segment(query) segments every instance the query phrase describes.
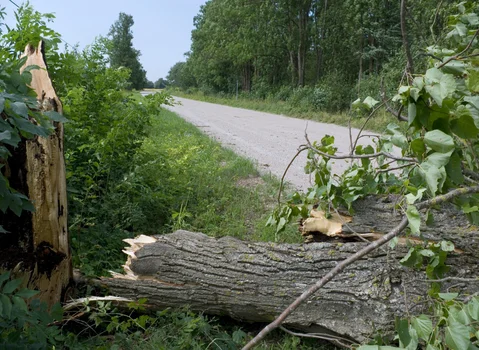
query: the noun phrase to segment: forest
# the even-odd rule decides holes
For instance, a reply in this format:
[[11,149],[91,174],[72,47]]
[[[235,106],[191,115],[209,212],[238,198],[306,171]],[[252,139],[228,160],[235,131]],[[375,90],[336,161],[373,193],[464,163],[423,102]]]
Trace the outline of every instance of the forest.
[[[331,0],[213,0],[206,2],[194,20],[191,51],[159,83],[172,87],[143,96],[138,90],[150,84],[139,60],[141,52],[133,47],[133,16],[121,12],[109,31],[82,50],[65,42],[50,26],[56,16],[39,12],[27,3],[15,9],[15,26],[5,26],[6,12],[0,8],[0,349],[298,349],[322,349],[389,350],[394,349],[473,350],[479,347],[478,251],[479,193],[479,9],[476,2],[429,1]],[[169,92],[189,95],[234,97],[286,103],[308,112],[344,111],[350,122],[361,125],[346,154],[339,153],[332,135],[312,142],[308,135],[285,171],[300,154],[308,155],[304,170],[310,177],[311,187],[299,192],[275,176],[260,174],[254,163],[225,148],[164,107],[175,103]],[[378,113],[389,114],[388,123],[367,147],[357,141],[376,123]],[[344,159],[351,161],[342,174],[332,173],[332,162]]]
[[330,1],[326,0],[269,1],[252,0],[227,0],[223,1],[208,1],[195,18],[191,49],[186,55],[186,61],[178,63],[172,67],[167,78],[171,85],[189,92],[200,91],[207,95],[217,94],[234,96],[238,85],[241,97],[252,99],[265,99],[273,101],[285,101],[297,109],[311,111],[336,111],[348,109],[352,101],[369,96],[381,101],[381,81],[383,81],[385,94],[390,98],[404,78],[405,62],[411,61],[411,72],[423,70],[435,55],[428,48],[444,39],[444,29],[448,22],[448,17],[454,10],[454,1],[421,0],[417,1],[363,0]]

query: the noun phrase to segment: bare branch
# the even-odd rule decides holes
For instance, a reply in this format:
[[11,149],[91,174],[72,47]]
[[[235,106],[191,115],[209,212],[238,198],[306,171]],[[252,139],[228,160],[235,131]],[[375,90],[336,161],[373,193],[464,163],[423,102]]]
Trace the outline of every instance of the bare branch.
[[295,155],[287,166],[281,178],[279,191],[278,196],[278,205],[282,204],[281,203],[281,195],[283,191],[284,185],[284,181],[287,173],[292,165],[296,159],[303,151],[308,150],[308,148],[304,146],[301,146]]
[[[354,342],[346,338],[341,337],[332,335],[331,334],[311,333],[300,333],[291,331],[282,326],[278,327],[285,332],[291,335],[298,337],[312,338],[326,340],[331,342],[336,343],[341,346],[347,348],[352,348],[352,346],[351,345],[355,343]],[[350,345],[347,345],[341,342],[340,341],[340,340],[345,341],[350,343],[352,344]]]
[[479,173],[477,173],[473,171],[468,169],[464,169],[464,174],[468,176],[474,180],[479,181]]
[[[461,55],[468,51],[471,47],[474,41],[479,34],[479,28],[475,33],[473,37],[464,50],[460,52],[460,53],[456,55],[451,57],[443,62],[442,64],[438,66],[438,68],[442,68],[443,67],[448,63],[454,60],[460,60],[464,58],[463,56],[461,59]],[[473,55],[469,56],[466,57],[472,57]]]
[[382,80],[381,78],[381,95],[384,105],[385,106],[387,111],[395,116],[396,116],[399,121],[408,121],[407,117],[401,114],[404,107],[402,104],[399,110],[400,111],[395,111],[389,104],[390,98],[389,101],[386,97],[386,95],[383,78]]
[[[386,234],[377,240],[371,243],[338,264],[332,269],[322,278],[304,292],[277,317],[273,322],[269,324],[249,342],[243,348],[243,350],[251,349],[258,344],[269,333],[280,326],[288,316],[310,297],[339,274],[347,267],[355,262],[388,242],[401,233],[408,226],[408,219],[404,216],[399,224]],[[473,186],[475,187],[459,188],[426,201],[416,204],[417,209],[422,209],[449,201],[455,197],[467,194],[479,192],[479,186]]]
[[353,146],[352,146],[350,155],[352,155],[357,145],[359,139],[366,126],[370,120],[376,113],[384,104],[384,102],[378,105],[378,107],[375,107],[371,112],[362,126],[357,136]]
[[417,166],[417,163],[414,163],[413,162],[399,166],[385,169],[381,169],[377,171],[375,176],[376,178],[379,174],[392,171],[398,170],[411,166]]

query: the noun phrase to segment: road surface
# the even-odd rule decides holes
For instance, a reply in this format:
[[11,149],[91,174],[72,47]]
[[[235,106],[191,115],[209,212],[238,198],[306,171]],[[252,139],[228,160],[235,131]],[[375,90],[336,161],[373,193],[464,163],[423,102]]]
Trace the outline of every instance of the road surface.
[[[267,113],[174,97],[180,104],[166,107],[194,125],[208,135],[239,154],[255,161],[260,172],[264,174],[270,172],[280,178],[300,146],[305,143],[305,129],[310,140],[319,140],[326,135],[331,135],[335,137],[335,144],[338,149],[338,154],[349,154],[350,138],[348,128],[335,125],[293,118]],[[304,173],[304,167],[306,163],[306,155],[304,151],[295,161],[288,172],[285,179],[300,190],[306,190],[310,185],[309,175]],[[346,166],[346,162],[338,160],[333,164],[333,171],[339,174]],[[359,130],[353,128],[352,133],[354,139]],[[360,138],[361,143],[368,142],[368,138]]]

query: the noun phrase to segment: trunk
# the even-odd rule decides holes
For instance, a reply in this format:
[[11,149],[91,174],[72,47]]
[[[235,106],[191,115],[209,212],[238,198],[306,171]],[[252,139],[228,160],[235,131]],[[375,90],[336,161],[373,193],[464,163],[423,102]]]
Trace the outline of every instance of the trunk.
[[295,56],[293,51],[290,51],[289,54],[290,58],[291,76],[291,85],[294,86],[296,85],[296,68],[297,66],[295,60]]
[[400,20],[401,28],[401,32],[403,44],[407,58],[407,62],[406,71],[408,74],[408,80],[410,84],[412,81],[412,75],[414,72],[413,60],[407,33],[407,25],[406,21],[407,11],[407,0],[401,0]]
[[[10,184],[13,188],[29,197],[35,208],[34,213],[24,211],[19,218],[11,214],[0,216],[2,224],[9,233],[2,236],[2,245],[0,249],[0,270],[14,270],[14,278],[23,278],[26,287],[40,291],[39,298],[51,306],[60,300],[72,277],[71,260],[67,227],[67,204],[65,170],[63,151],[63,127],[61,123],[55,123],[55,132],[47,138],[37,137],[30,141],[23,140],[18,148],[13,150],[6,166]],[[27,45],[25,53],[28,57],[22,69],[31,65],[38,65],[40,69],[31,70],[32,78],[31,87],[37,92],[40,110],[62,112],[62,107],[49,78],[43,52],[43,42],[36,48]]]
[[308,39],[309,33],[308,29],[309,15],[311,8],[311,1],[306,1],[299,9],[299,23],[298,27],[299,33],[299,40],[297,52],[297,59],[298,85],[301,87],[305,85],[305,66],[306,58],[308,47]]
[[365,36],[361,35],[360,42],[360,51],[359,64],[358,83],[358,97],[360,96],[361,90],[361,84],[363,73],[363,51],[364,41],[364,37]]
[[[132,246],[125,251],[129,256],[125,268],[126,274],[103,279],[104,283],[117,295],[128,298],[148,298],[149,305],[155,308],[178,307],[190,305],[191,309],[217,315],[227,315],[239,320],[255,322],[270,322],[298,296],[340,262],[364,246],[363,242],[327,242],[308,244],[286,244],[245,242],[229,237],[215,239],[200,233],[178,231],[168,235],[152,237],[142,236],[133,240],[127,240]],[[344,271],[305,304],[286,319],[286,324],[292,327],[341,337],[342,341],[361,342],[371,339],[378,330],[387,333],[393,330],[395,316],[403,315],[407,312],[417,314],[428,311],[425,303],[416,304],[420,296],[426,295],[427,279],[422,272],[402,267],[398,262],[406,253],[408,247],[400,245],[394,250],[381,249],[362,259]],[[429,239],[453,239],[457,249],[447,261],[452,266],[451,275],[458,277],[472,277],[478,272],[477,253],[479,245],[477,229],[471,230],[465,219],[450,208],[435,212],[435,226],[424,230],[424,235]],[[401,219],[395,215],[395,203],[387,197],[381,200],[367,199],[360,204],[353,220],[342,232],[386,232]],[[456,292],[472,291],[478,285],[454,282]]]
[[251,71],[252,67],[250,62],[247,63],[243,65],[243,75],[242,90],[249,93],[251,90]]

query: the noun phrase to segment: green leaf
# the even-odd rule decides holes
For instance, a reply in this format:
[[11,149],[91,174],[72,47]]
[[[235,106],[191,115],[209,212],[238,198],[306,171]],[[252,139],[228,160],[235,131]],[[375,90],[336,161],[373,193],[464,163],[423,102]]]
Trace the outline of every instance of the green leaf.
[[28,108],[24,102],[15,102],[11,104],[12,111],[18,115],[24,117],[22,118],[28,119]]
[[28,299],[38,294],[39,292],[39,291],[27,289],[28,288],[24,288],[22,289],[16,293],[15,294],[16,296],[21,297],[27,299]]
[[13,306],[18,309],[19,309],[24,312],[27,312],[28,310],[28,308],[24,300],[20,297],[16,296],[12,296]]
[[11,132],[8,130],[4,130],[6,131],[0,132],[0,142],[4,142],[4,140],[10,140],[11,138]]
[[462,161],[460,157],[457,152],[454,152],[451,157],[450,160],[446,166],[446,172],[449,178],[456,184],[463,184],[464,180],[464,176],[462,172]]
[[47,119],[57,122],[61,122],[63,123],[68,122],[68,119],[66,118],[61,114],[55,111],[49,111],[42,113],[49,118]]
[[0,294],[0,302],[2,305],[2,312],[4,317],[8,319],[11,318],[12,304],[9,297],[3,294]]
[[446,336],[445,338],[447,346],[452,350],[461,350],[468,349],[470,342],[470,337],[468,327],[454,320],[451,320],[446,328]]
[[22,279],[16,279],[14,280],[8,281],[4,286],[2,292],[5,294],[10,294],[14,292],[22,283]]
[[470,70],[468,73],[468,77],[466,81],[468,89],[472,92],[477,93],[479,93],[479,71],[477,70]]
[[363,103],[371,109],[380,102],[378,101],[373,98],[369,96],[367,97],[366,97]]
[[475,122],[471,115],[463,115],[459,118],[451,121],[451,130],[458,136],[464,139],[473,139],[477,138],[479,131],[475,124]]
[[424,137],[424,141],[426,145],[436,152],[445,153],[451,152],[455,147],[453,138],[449,135],[438,129],[427,132]]
[[277,226],[276,231],[277,233],[283,230],[287,222],[287,220],[283,217],[281,217]]
[[0,274],[0,287],[2,286],[3,282],[7,281],[10,277],[10,272],[9,271],[2,274]]
[[449,97],[455,92],[456,88],[456,83],[453,76],[449,74],[442,73],[439,69],[435,68],[431,68],[426,72],[425,79],[425,89],[431,96],[435,101],[439,107],[442,107],[443,100]]
[[411,147],[411,149],[416,157],[421,158],[425,154],[427,149],[426,148],[425,144],[422,138],[417,138],[412,141],[410,145]]
[[428,316],[424,315],[420,315],[419,317],[413,317],[412,320],[412,325],[416,331],[419,338],[423,339],[423,340],[427,341],[429,337],[433,330],[433,326],[432,322]]
[[410,127],[413,123],[417,115],[417,108],[415,103],[409,103],[408,106],[408,124]]
[[407,347],[410,343],[412,339],[410,334],[409,331],[409,323],[407,319],[398,319],[400,320],[396,320],[396,330],[398,334],[400,342],[400,346],[403,348]]
[[473,298],[467,303],[466,308],[466,309],[470,317],[476,321],[479,321],[479,302],[478,298]]
[[465,98],[464,96],[464,101],[468,103],[472,106],[478,110],[479,110],[479,96],[466,96]]
[[442,251],[449,252],[450,252],[454,251],[455,247],[453,243],[449,241],[441,241],[440,246]]
[[441,299],[448,301],[454,300],[460,294],[456,293],[440,293],[438,294]]
[[420,215],[418,210],[417,209],[414,205],[408,205],[407,208],[406,215],[409,222],[409,227],[411,230],[411,234],[415,235],[419,234],[421,226],[421,215]]

